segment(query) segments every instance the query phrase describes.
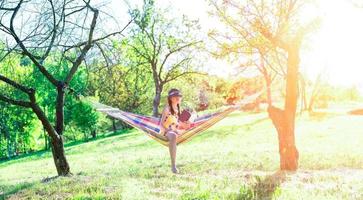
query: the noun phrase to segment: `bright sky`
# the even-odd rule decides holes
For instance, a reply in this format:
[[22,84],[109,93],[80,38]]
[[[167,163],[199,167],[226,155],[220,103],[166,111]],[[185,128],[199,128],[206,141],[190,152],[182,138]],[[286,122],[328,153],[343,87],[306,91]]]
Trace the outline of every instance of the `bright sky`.
[[363,80],[362,76],[363,72],[363,26],[360,25],[363,19],[363,8],[354,8],[352,4],[347,0],[337,0],[333,1],[323,0],[320,8],[322,11],[323,22],[321,27],[316,34],[313,35],[311,47],[302,53],[302,68],[311,75],[316,74],[325,69],[328,73],[330,82],[334,84],[347,86],[356,85],[363,88]]
[[[329,80],[332,84],[348,86],[355,85],[360,87],[363,93],[363,28],[362,24],[363,18],[363,8],[355,8],[350,2],[350,0],[318,0],[318,7],[310,12],[312,13],[307,15],[315,16],[317,12],[322,16],[322,24],[320,28],[313,36],[310,40],[309,48],[304,50],[301,54],[301,70],[305,72],[312,78],[325,69],[328,74]],[[176,12],[175,16],[184,14],[194,19],[199,19],[204,31],[215,28],[216,24],[215,20],[208,16],[208,10],[210,9],[206,0],[156,0],[157,4],[163,7],[172,7],[173,13]],[[205,65],[210,73],[221,75],[225,77],[234,73],[234,66],[225,61],[217,60],[211,58]],[[113,7],[119,7],[122,0],[110,0]],[[131,1],[134,3],[138,1]]]

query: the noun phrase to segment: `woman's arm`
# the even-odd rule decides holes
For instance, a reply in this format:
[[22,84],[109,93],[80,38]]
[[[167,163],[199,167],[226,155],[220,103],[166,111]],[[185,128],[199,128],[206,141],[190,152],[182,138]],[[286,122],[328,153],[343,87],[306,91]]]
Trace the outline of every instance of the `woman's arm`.
[[191,127],[191,123],[189,121],[183,122],[180,121],[179,124],[180,129],[189,129]]

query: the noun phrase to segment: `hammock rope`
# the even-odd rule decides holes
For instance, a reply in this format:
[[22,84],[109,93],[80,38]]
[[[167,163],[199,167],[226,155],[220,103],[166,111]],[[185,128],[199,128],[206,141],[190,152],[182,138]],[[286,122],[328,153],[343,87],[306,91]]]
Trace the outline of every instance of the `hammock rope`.
[[[121,120],[133,127],[137,128],[156,141],[163,145],[168,146],[168,138],[160,133],[160,118],[148,116],[145,116],[128,112],[123,111],[117,108],[115,108],[96,102],[92,102],[92,103],[96,110],[116,119]],[[197,135],[223,119],[229,114],[234,111],[240,109],[241,107],[254,101],[263,93],[259,92],[245,98],[236,105],[229,106],[221,111],[210,114],[203,115],[199,117],[192,123],[190,128],[184,131],[178,136],[176,141],[178,145],[190,140],[193,136]]]

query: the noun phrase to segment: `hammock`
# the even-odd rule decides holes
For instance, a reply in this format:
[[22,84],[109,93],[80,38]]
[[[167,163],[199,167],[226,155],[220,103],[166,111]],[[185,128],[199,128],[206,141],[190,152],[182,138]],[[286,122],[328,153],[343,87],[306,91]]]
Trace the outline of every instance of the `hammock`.
[[[104,113],[109,116],[114,118],[125,122],[133,127],[137,128],[153,139],[162,144],[168,147],[168,138],[160,133],[160,118],[148,116],[145,116],[128,112],[123,111],[103,104],[94,102],[93,104],[97,111]],[[230,113],[241,108],[241,106],[248,104],[254,101],[263,92],[260,92],[244,98],[239,104],[227,107],[221,111],[210,114],[207,114],[199,117],[192,123],[190,128],[182,132],[177,138],[177,144],[183,143],[189,140],[194,136],[202,132],[221,120],[225,118]]]

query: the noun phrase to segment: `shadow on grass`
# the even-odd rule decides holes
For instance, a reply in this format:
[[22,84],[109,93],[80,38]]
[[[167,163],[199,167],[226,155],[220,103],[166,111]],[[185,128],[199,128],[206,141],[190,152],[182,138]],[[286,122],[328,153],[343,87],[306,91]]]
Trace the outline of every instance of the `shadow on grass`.
[[52,177],[48,177],[41,180],[42,183],[47,183],[52,181],[60,177],[58,176],[54,176]]
[[2,200],[6,199],[10,196],[17,193],[22,190],[32,187],[35,184],[33,183],[20,183],[22,184],[17,184],[13,186],[6,186],[0,185],[0,200]]
[[230,195],[229,197],[230,199],[241,200],[253,200],[258,199],[269,200],[274,199],[274,198],[279,196],[281,192],[280,187],[281,184],[286,181],[286,172],[282,171],[278,171],[274,173],[263,178],[260,177],[262,176],[255,176],[255,178],[256,184],[255,182],[252,186],[244,185],[242,186],[237,194]]
[[[10,197],[12,195],[16,194],[21,191],[32,187],[35,185],[35,182],[24,182],[26,183],[15,184],[17,185],[8,186],[0,185],[0,200],[6,199]],[[42,184],[51,182],[60,177],[58,176],[55,176],[51,177],[47,177],[41,180],[41,182]]]
[[253,190],[255,191],[256,195],[257,198],[262,199],[271,199],[276,195],[278,196],[281,191],[280,189],[280,185],[284,182],[286,181],[286,172],[282,171],[278,171],[274,173],[274,174],[266,176],[264,179],[257,179],[257,183],[253,186]]

